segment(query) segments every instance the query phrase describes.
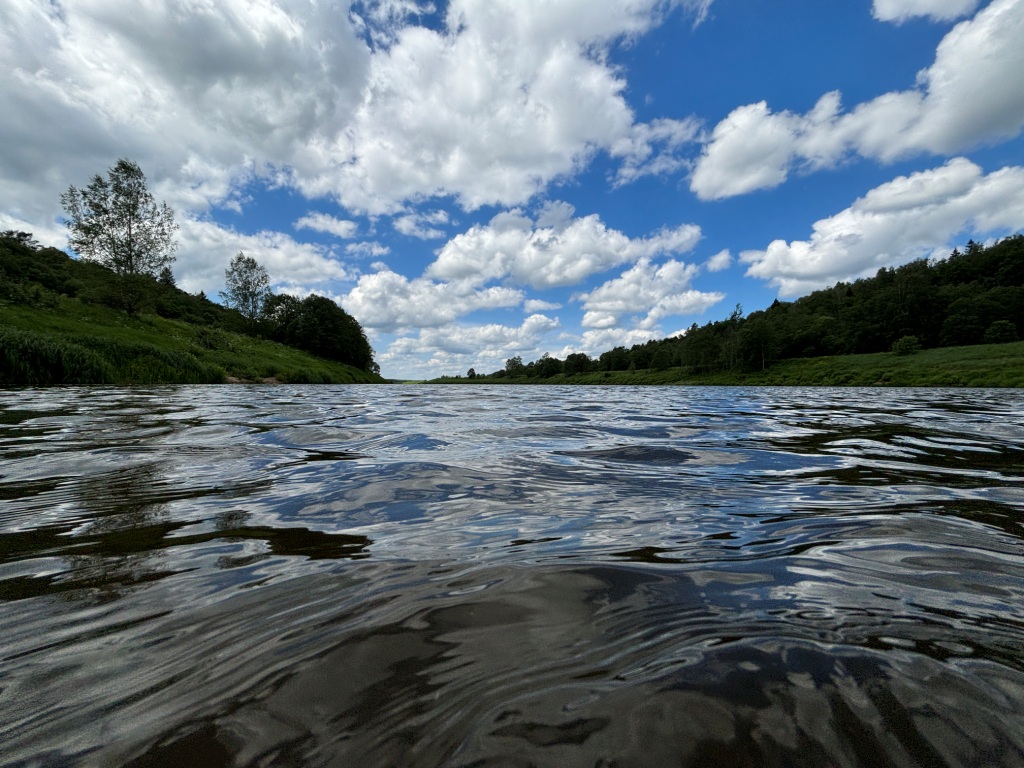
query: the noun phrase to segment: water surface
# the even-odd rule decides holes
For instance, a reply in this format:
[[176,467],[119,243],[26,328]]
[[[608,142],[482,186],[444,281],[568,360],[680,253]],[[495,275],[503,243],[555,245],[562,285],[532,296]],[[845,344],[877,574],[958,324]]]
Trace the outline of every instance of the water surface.
[[1024,766],[1024,391],[673,388],[212,386],[141,389],[25,390],[0,393],[0,765],[446,766]]

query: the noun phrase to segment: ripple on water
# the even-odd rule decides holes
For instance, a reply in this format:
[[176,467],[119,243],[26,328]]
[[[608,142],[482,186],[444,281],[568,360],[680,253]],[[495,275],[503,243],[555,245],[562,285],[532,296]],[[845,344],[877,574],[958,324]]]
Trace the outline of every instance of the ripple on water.
[[209,765],[1007,765],[1024,765],[1024,392],[699,389],[685,388],[179,387],[143,389],[25,390],[0,394],[0,764],[167,765],[202,760]]

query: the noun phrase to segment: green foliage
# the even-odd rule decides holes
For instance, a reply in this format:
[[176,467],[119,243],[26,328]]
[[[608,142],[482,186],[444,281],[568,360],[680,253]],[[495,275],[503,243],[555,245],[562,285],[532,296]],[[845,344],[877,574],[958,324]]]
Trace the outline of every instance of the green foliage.
[[37,283],[31,283],[27,284],[18,282],[9,278],[4,270],[0,269],[0,300],[16,304],[21,304],[54,308],[59,305],[59,295],[49,290]]
[[202,383],[218,383],[224,380],[224,371],[218,367],[201,361],[184,351],[164,348],[148,343],[101,335],[46,333],[0,325],[0,386],[33,386],[117,384]]
[[1019,339],[1016,326],[1012,323],[1006,320],[997,320],[990,325],[984,334],[984,343],[989,344],[998,344],[1015,342]]
[[222,383],[225,378],[224,370],[218,366],[201,361],[195,356],[184,350],[166,349],[148,343],[92,336],[74,337],[75,343],[95,353],[115,370],[114,381],[121,384],[206,383]]
[[136,163],[122,158],[108,171],[106,180],[97,174],[84,190],[71,186],[60,198],[68,216],[65,222],[69,230],[69,245],[79,255],[107,266],[120,277],[120,292],[124,308],[130,312],[137,312],[145,295],[146,284],[139,278],[154,278],[174,260],[174,235],[178,228],[171,210],[166,203],[157,204],[147,188],[144,174]]
[[[680,369],[683,377],[721,376],[730,381],[749,374],[769,371],[789,360],[840,355],[862,355],[908,349],[903,337],[915,337],[923,349],[1018,340],[1024,327],[1024,235],[1015,235],[988,247],[969,242],[964,252],[955,249],[946,260],[931,262],[920,260],[893,269],[881,268],[874,277],[836,285],[791,302],[776,301],[768,308],[745,317],[739,305],[727,319],[689,328],[683,335],[603,352],[591,368],[566,360],[563,371],[584,380],[591,369],[610,373],[635,371],[638,378]],[[557,382],[561,374],[536,362],[522,367],[544,381]],[[506,369],[483,378],[491,379],[515,374],[506,364]]]
[[6,230],[0,233],[0,240],[9,241],[13,244],[19,245],[30,250],[37,250],[40,246],[31,233],[13,230]]
[[313,294],[301,300],[289,295],[270,295],[265,304],[265,318],[272,337],[281,342],[309,352],[325,359],[339,362],[376,374],[379,370],[373,359],[373,351],[359,323],[330,299]]
[[619,371],[628,370],[632,361],[629,353],[624,347],[620,346],[600,355],[598,361],[598,366],[600,370],[607,371]]
[[30,331],[0,326],[0,387],[103,384],[113,382],[115,377],[112,367],[96,353],[64,339],[46,336]]
[[893,343],[891,350],[894,355],[903,356],[914,354],[922,350],[922,346],[918,338],[912,335],[908,335],[902,337]]
[[524,377],[526,374],[526,370],[522,360],[521,356],[515,356],[506,360],[504,374],[511,378],[515,378]]
[[564,368],[563,362],[558,359],[545,354],[541,359],[536,362],[529,374],[541,378],[549,378],[562,372]]
[[341,383],[381,381],[378,377],[351,367],[326,361],[287,346],[221,330],[145,315],[132,318],[103,307],[86,305],[75,299],[64,299],[59,311],[12,305],[0,307],[0,386],[43,386],[73,384],[130,384],[217,383],[226,379],[252,381],[273,380],[292,383]]
[[[55,302],[47,298],[48,294],[77,298],[84,303],[125,310],[122,280],[107,267],[95,262],[74,259],[58,249],[31,247],[22,239],[0,236],[0,301],[38,306],[43,303],[54,308]],[[152,312],[165,317],[182,319],[194,323],[231,329],[243,328],[245,321],[238,313],[199,297],[190,295],[163,281],[140,276],[135,283],[139,292],[137,309],[141,312]]]
[[61,202],[68,214],[69,244],[74,251],[85,258],[103,263],[119,275],[147,275],[154,276],[172,261],[175,248],[174,235],[177,229],[171,209],[165,203],[157,204],[147,188],[144,174],[136,163],[122,158],[107,173],[107,178],[96,175],[84,190],[71,186],[61,197]]
[[584,353],[572,353],[567,356],[563,366],[563,370],[566,375],[573,375],[586,373],[592,370],[592,362],[590,357]]
[[[0,234],[0,327],[15,327],[45,335],[51,342],[67,336],[80,348],[82,336],[119,338],[130,345],[137,342],[163,349],[177,349],[211,368],[194,368],[188,357],[170,360],[138,346],[116,352],[140,357],[135,368],[111,362],[111,378],[97,378],[91,383],[171,382],[220,380],[226,374],[233,378],[258,381],[268,379],[298,383],[341,383],[379,380],[372,350],[357,322],[339,309],[323,313],[338,324],[355,350],[351,356],[362,372],[357,371],[345,360],[333,363],[279,343],[251,338],[242,334],[274,336],[277,330],[269,321],[253,327],[238,311],[210,302],[205,296],[188,294],[162,280],[139,276],[140,297],[137,314],[126,316],[118,276],[101,264],[72,258],[57,249],[41,248],[25,232]],[[72,382],[59,365],[52,375],[17,378],[23,384]],[[345,354],[336,347],[333,351],[318,349],[313,353]],[[102,355],[116,353],[114,347],[97,350]],[[313,341],[324,342],[314,333]],[[287,297],[298,306],[304,303]],[[295,332],[308,328],[309,321]],[[172,370],[181,366],[181,375]]]
[[[600,371],[570,377],[559,375],[549,379],[510,379],[502,377],[476,377],[475,384],[498,384],[649,385],[740,386],[855,386],[916,387],[1007,387],[1024,388],[1024,342],[931,349],[907,357],[882,353],[783,360],[763,371],[720,371],[695,373],[686,368],[676,367],[664,371],[648,370]],[[444,378],[437,383],[468,383],[466,379]]]
[[229,267],[225,272],[227,290],[221,293],[226,305],[237,310],[251,323],[255,323],[263,314],[265,302],[270,295],[270,280],[266,269],[253,258],[239,252],[232,260]]

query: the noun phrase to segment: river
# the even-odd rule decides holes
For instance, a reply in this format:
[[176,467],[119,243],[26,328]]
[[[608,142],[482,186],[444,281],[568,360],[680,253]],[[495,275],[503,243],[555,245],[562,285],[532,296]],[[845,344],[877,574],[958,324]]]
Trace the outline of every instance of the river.
[[0,766],[700,766],[1024,766],[1024,390],[977,390],[354,386],[314,387],[279,385],[0,391]]

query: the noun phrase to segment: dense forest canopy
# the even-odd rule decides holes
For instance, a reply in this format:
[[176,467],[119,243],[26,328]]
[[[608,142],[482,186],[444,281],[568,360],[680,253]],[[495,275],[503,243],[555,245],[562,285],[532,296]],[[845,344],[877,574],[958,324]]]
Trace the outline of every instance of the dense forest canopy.
[[30,233],[7,231],[0,234],[0,302],[57,308],[63,297],[74,298],[86,304],[98,304],[135,313],[144,312],[209,328],[215,328],[278,341],[321,357],[374,373],[379,373],[372,349],[360,324],[328,298],[312,295],[300,300],[294,297],[269,295],[264,310],[255,316],[211,302],[203,293],[190,294],[176,287],[172,272],[167,267],[157,275],[137,275],[132,294],[126,298],[122,278],[109,267],[95,261],[74,259],[58,249],[40,247]]
[[[918,349],[1016,341],[1024,335],[1024,235],[1015,235],[987,247],[970,241],[964,250],[955,249],[946,259],[933,261],[920,259],[896,268],[881,268],[874,277],[840,283],[791,302],[775,301],[769,308],[744,316],[739,305],[729,318],[699,326],[695,324],[682,335],[607,351],[594,358],[582,353],[570,354],[564,361],[548,356],[525,364],[519,356],[507,360],[505,368],[486,375],[490,378],[540,378],[596,371],[682,368],[693,373],[764,370],[778,360],[893,351],[905,355]],[[479,378],[471,368],[469,378]]]

